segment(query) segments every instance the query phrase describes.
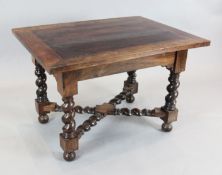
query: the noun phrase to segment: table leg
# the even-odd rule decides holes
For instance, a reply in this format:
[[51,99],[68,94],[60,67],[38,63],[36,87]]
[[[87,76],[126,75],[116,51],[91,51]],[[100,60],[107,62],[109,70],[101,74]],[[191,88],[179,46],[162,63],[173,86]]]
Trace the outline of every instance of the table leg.
[[163,118],[164,123],[162,125],[162,130],[166,132],[168,132],[172,130],[172,126],[171,124],[172,122],[177,120],[177,117],[178,111],[176,107],[176,99],[178,96],[178,90],[177,90],[180,84],[179,79],[179,73],[176,73],[173,68],[170,68],[170,75],[168,79],[168,80],[170,83],[167,87],[168,94],[167,95],[165,98],[165,104],[162,108],[162,110],[163,110],[167,113],[167,117]]
[[75,150],[79,149],[78,148],[78,138],[75,131],[76,124],[74,119],[75,115],[74,105],[74,101],[72,96],[68,97],[63,97],[63,102],[62,109],[64,113],[63,117],[62,115],[62,120],[64,124],[63,129],[62,127],[63,132],[61,133],[60,134],[60,144],[64,151],[64,152],[63,156],[65,160],[70,161],[74,160],[76,155],[75,154]]
[[136,80],[136,71],[131,71],[127,72],[128,76],[127,80],[124,82],[124,86],[123,91],[128,92],[126,96],[126,102],[129,103],[133,103],[135,99],[134,95],[133,94],[137,93],[138,89],[138,84]]
[[37,77],[36,82],[35,82],[38,89],[36,91],[37,98],[35,99],[36,107],[37,111],[39,115],[38,119],[40,123],[47,123],[49,119],[48,114],[47,116],[48,111],[41,110],[43,106],[44,106],[49,103],[49,101],[47,95],[47,88],[46,79],[47,79],[44,68],[36,61],[35,62],[35,74]]
[[60,135],[60,145],[64,152],[63,156],[65,160],[70,161],[74,160],[76,155],[74,151],[78,149],[78,138],[76,130],[76,125],[74,117],[75,117],[75,112],[73,96],[78,92],[77,82],[75,78],[75,74],[71,74],[68,72],[60,72],[54,75],[56,79],[57,83],[57,87],[60,94],[61,94],[63,102],[64,102],[61,108],[64,113],[62,117],[62,122],[63,120],[64,125],[62,129],[63,131]]

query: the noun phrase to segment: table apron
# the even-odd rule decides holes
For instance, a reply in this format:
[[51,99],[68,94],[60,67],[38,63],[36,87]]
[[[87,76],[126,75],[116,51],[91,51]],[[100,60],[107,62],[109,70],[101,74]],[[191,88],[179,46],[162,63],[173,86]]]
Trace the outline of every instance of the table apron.
[[115,63],[110,64],[106,64],[78,70],[71,71],[75,76],[76,80],[78,81],[100,77],[114,74],[119,73],[135,70],[151,67],[158,66],[167,66],[172,67],[174,63],[175,59],[175,52],[171,52],[173,53],[169,53],[151,56],[147,57],[143,57],[135,59],[123,61]]

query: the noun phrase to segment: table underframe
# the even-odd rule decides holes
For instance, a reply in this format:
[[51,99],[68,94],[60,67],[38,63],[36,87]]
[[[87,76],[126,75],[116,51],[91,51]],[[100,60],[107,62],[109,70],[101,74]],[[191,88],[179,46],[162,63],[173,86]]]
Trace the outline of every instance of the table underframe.
[[[128,103],[133,103],[135,99],[134,94],[138,93],[138,83],[136,80],[136,70],[131,71],[127,72],[128,76],[127,80],[124,83],[123,90],[111,100],[105,103],[91,107],[84,107],[77,105],[75,105],[74,101],[73,96],[66,96],[64,95],[62,99],[64,103],[62,105],[58,105],[57,103],[49,101],[47,95],[47,91],[46,76],[44,68],[35,60],[35,73],[37,77],[36,84],[38,88],[36,92],[37,98],[35,99],[36,109],[39,115],[38,119],[40,123],[47,123],[49,120],[48,113],[53,112],[64,112],[62,119],[64,125],[60,134],[60,144],[64,152],[63,158],[68,161],[74,160],[76,156],[75,152],[79,147],[79,139],[102,119],[109,115],[114,115],[135,116],[140,117],[144,116],[149,117],[155,117],[160,118],[163,122],[162,127],[162,131],[167,132],[172,131],[172,122],[177,121],[178,111],[176,107],[176,99],[178,95],[179,79],[180,72],[176,72],[175,65],[171,67],[166,67],[170,72],[169,79],[168,77],[169,84],[167,88],[168,93],[165,98],[165,103],[162,107],[158,107],[153,109],[149,109],[145,108],[144,109],[134,108],[131,109],[127,108],[117,108],[118,103],[119,104],[124,100]],[[75,113],[81,113],[79,114],[87,113],[92,115],[80,125],[76,127],[75,117]]]

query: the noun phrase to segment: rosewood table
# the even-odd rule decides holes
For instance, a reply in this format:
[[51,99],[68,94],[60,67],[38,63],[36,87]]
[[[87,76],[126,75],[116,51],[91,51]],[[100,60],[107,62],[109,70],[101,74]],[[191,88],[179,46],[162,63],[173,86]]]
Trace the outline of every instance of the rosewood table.
[[[39,115],[38,119],[40,123],[47,123],[49,119],[47,114],[53,111],[58,111],[63,112],[62,120],[64,125],[60,134],[60,144],[64,152],[64,159],[70,161],[75,158],[75,151],[78,150],[78,142],[82,135],[103,118],[108,115],[145,116],[157,117],[163,121],[162,130],[167,132],[172,130],[171,123],[177,120],[178,111],[176,107],[176,99],[178,95],[179,79],[179,74],[185,70],[188,49],[209,45],[210,41],[154,21],[141,17],[124,17],[118,18],[67,23],[20,28],[13,29],[13,32],[16,36],[29,51],[32,55],[35,66],[36,84],[38,88],[36,92],[37,96],[35,100],[36,109]],[[170,72],[169,79],[169,84],[167,88],[168,93],[165,98],[165,104],[161,107],[152,109],[124,108],[115,107],[124,100],[129,103],[134,102],[134,94],[138,92],[138,83],[136,80],[136,70],[154,66],[162,66],[167,68]],[[128,77],[124,84],[122,92],[109,101],[100,105],[93,107],[82,107],[74,104],[73,96],[77,94],[77,85],[78,81],[119,73],[127,71]],[[49,100],[47,96],[47,90],[45,70],[56,78],[58,92],[61,94],[64,103],[61,106],[56,103]],[[75,113],[87,113],[92,115],[89,118],[76,128]]]

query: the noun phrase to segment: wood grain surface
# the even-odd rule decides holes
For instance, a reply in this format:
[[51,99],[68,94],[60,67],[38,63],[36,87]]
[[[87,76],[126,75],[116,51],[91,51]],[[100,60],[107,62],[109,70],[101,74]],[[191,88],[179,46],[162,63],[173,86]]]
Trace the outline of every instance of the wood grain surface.
[[65,71],[80,70],[97,66],[111,64],[136,59],[141,57],[145,57],[172,52],[209,45],[210,41],[187,33],[157,22],[141,17],[136,16],[134,17],[127,17],[96,20],[48,25],[13,29],[13,31],[16,36],[37,60],[49,73],[60,71]]

